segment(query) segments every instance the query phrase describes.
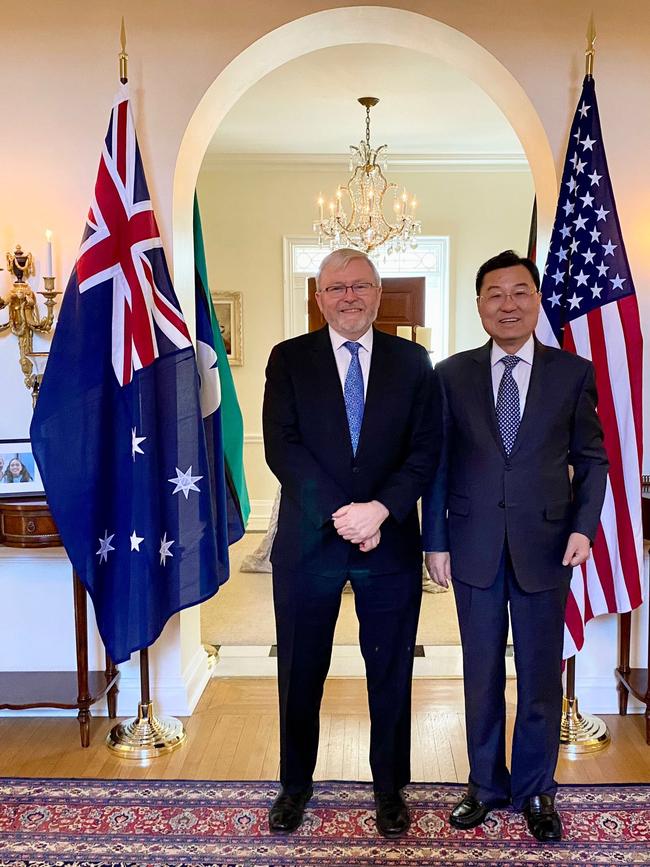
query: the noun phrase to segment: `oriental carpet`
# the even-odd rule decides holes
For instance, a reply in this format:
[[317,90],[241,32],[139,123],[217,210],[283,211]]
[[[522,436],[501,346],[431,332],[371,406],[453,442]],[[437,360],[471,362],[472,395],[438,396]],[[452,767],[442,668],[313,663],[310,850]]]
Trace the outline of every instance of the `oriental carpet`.
[[445,818],[465,788],[457,784],[415,784],[406,789],[413,822],[408,834],[397,840],[383,840],[376,831],[371,787],[366,783],[318,782],[301,828],[291,836],[269,835],[266,812],[278,789],[274,782],[162,781],[0,778],[0,865],[39,867],[150,865],[154,867],[294,867],[360,867],[364,865],[387,865],[394,867],[422,867],[426,865],[607,865],[650,865],[650,785],[563,786],[557,796],[566,838],[556,845],[540,845],[529,835],[522,816],[509,810],[493,811],[484,825],[467,833],[452,829]]

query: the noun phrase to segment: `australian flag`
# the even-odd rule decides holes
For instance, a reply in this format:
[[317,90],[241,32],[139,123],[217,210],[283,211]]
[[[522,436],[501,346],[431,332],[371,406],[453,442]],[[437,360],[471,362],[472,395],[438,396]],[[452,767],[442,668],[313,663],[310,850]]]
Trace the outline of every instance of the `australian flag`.
[[186,325],[173,289],[147,187],[125,86],[114,102],[79,255],[67,287],[31,427],[32,446],[43,478],[48,502],[70,560],[93,600],[99,630],[111,658],[119,664],[134,651],[149,646],[159,635],[171,614],[213,596],[219,585],[214,505],[211,493],[196,360]]

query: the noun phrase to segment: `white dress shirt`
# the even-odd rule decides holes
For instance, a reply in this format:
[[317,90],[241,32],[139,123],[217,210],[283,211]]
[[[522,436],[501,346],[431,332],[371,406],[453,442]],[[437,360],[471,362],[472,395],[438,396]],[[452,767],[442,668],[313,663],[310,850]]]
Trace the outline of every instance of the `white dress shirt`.
[[[349,340],[339,334],[328,325],[330,338],[342,387],[344,389],[345,381],[352,356],[348,348],[343,345]],[[364,385],[364,399],[366,397],[372,350],[373,342],[373,330],[371,326],[356,342],[360,344],[360,349],[358,354]]]
[[[518,387],[519,393],[520,416],[523,416],[530,378],[534,355],[534,339],[532,334],[524,345],[515,354],[521,361],[513,368],[513,377]],[[496,406],[499,387],[505,368],[501,360],[507,353],[493,341],[491,352],[491,367],[494,401]]]

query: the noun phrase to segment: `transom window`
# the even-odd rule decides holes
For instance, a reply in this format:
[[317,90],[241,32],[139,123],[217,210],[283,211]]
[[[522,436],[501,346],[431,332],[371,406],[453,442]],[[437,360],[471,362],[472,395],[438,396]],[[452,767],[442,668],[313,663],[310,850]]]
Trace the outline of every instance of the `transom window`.
[[[447,356],[448,350],[449,322],[449,237],[419,236],[417,248],[393,254],[375,262],[381,277],[405,277],[420,276],[425,278],[425,326],[431,328],[432,340],[432,357],[435,362]],[[308,332],[307,306],[307,278],[315,276],[322,260],[331,250],[327,247],[322,247],[311,237],[284,237],[284,260],[285,338]]]

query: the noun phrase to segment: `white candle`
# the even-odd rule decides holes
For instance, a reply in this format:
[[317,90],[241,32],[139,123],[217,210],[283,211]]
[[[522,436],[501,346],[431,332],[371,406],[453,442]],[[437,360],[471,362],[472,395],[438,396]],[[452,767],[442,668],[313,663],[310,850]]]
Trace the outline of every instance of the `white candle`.
[[407,340],[412,340],[412,327],[409,325],[406,326],[402,325],[398,325],[396,328],[396,332],[397,336]]
[[46,250],[46,272],[45,276],[49,277],[54,276],[53,269],[52,239],[52,232],[48,229],[45,234],[47,243]]

